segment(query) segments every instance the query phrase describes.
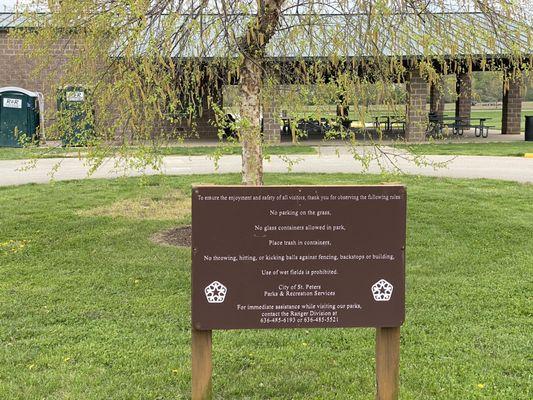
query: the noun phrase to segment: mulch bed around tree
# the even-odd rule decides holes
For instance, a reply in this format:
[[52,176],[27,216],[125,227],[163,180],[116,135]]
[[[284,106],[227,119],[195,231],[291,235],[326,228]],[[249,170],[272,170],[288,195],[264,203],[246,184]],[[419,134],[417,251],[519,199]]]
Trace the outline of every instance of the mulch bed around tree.
[[191,247],[191,232],[192,234],[191,226],[184,226],[163,230],[152,235],[151,239],[154,243],[162,245],[166,245],[180,247]]

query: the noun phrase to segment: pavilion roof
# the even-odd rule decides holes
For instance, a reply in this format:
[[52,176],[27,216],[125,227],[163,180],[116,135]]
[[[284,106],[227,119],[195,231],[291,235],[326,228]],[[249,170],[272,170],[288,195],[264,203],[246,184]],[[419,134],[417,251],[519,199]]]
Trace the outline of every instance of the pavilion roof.
[[[402,57],[457,58],[480,55],[495,58],[504,58],[515,55],[531,56],[533,44],[533,28],[526,22],[518,22],[504,16],[488,16],[482,13],[427,13],[423,14],[403,13],[380,15],[358,14],[282,14],[280,28],[267,47],[267,56],[277,59],[320,58],[336,55],[342,57]],[[177,35],[172,47],[172,56],[176,58],[210,58],[234,56],[238,53],[236,45],[230,38],[240,36],[251,18],[251,14],[233,14],[222,17],[218,14],[202,14],[197,27],[192,31]],[[170,26],[181,26],[189,16],[178,16],[166,14],[151,22],[143,38],[136,37],[138,52],[147,52],[149,47],[157,43]],[[0,31],[27,26],[26,18],[15,13],[0,13]],[[115,50],[120,54],[120,46]]]

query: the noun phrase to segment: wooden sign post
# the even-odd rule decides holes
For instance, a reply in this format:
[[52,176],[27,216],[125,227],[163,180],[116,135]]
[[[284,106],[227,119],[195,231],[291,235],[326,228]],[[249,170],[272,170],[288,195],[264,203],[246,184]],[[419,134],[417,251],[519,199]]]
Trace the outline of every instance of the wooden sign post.
[[399,391],[400,327],[403,323],[405,312],[405,269],[406,195],[404,186],[259,186],[203,186],[193,188],[192,215],[192,400],[212,399],[212,329],[251,329],[365,327],[376,327],[376,400],[397,400]]
[[200,331],[192,328],[192,340],[191,344],[192,356],[192,400],[210,400],[212,397],[212,330]]
[[394,327],[392,328],[376,328],[376,392],[376,400],[397,400],[399,392],[399,372],[400,350],[400,327]]

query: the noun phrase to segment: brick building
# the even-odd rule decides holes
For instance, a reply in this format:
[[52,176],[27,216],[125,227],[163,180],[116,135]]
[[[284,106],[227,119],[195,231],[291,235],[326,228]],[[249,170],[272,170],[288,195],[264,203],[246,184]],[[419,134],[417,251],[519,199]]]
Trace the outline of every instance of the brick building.
[[[52,61],[39,77],[31,74],[34,62],[25,56],[22,46],[22,40],[9,34],[20,25],[21,21],[12,13],[0,13],[0,87],[9,86],[16,86],[43,93],[47,102],[46,107],[52,110],[55,106],[56,80],[50,78],[55,73],[60,74],[62,66],[75,49],[75,45],[69,41],[60,41],[54,47]],[[424,140],[428,116],[425,107],[429,99],[431,112],[442,118],[444,104],[441,89],[438,84],[429,85],[425,77],[420,74],[418,69],[413,69],[410,60],[416,59],[427,60],[427,50],[413,53],[413,49],[422,48],[422,44],[409,37],[408,41],[409,49],[400,54],[398,47],[383,48],[383,56],[405,57],[406,74],[401,77],[406,84],[407,93],[405,138],[410,141]],[[444,59],[447,65],[455,64],[462,67],[457,74],[457,87],[456,116],[465,121],[470,120],[471,106],[471,72],[483,70],[486,60],[498,64],[504,71],[508,66],[506,56],[506,49],[503,44],[497,54],[485,55],[483,59],[462,55],[451,58],[439,53],[439,49],[430,49],[436,54],[433,63],[438,71]],[[503,93],[502,134],[520,134],[520,121],[522,97],[520,80],[504,79]],[[280,111],[274,103],[264,106],[263,113],[264,138],[272,143],[280,140]],[[217,138],[217,129],[212,122],[215,117],[214,111],[205,102],[201,115],[195,120],[196,130],[200,138]],[[300,48],[293,48],[294,56],[305,55],[310,59],[324,59],[326,56],[304,46]],[[528,35],[520,35],[517,43],[524,53],[524,58],[531,63],[531,48]],[[329,21],[337,17],[339,26],[350,23],[354,25],[354,19],[361,18],[361,15],[339,16],[326,15]],[[469,17],[481,27],[489,23],[482,14],[469,13]],[[364,51],[347,49],[347,59],[364,56]],[[453,18],[465,18],[464,15],[455,15],[446,16],[453,24]],[[412,30],[422,29],[420,23],[413,23]],[[285,85],[293,83],[292,77],[288,77]],[[291,58],[290,54],[284,54],[284,62]],[[272,57],[276,57],[275,50],[271,50]],[[450,73],[443,68],[441,74]],[[181,129],[189,129],[184,124]],[[270,48],[276,49],[276,43]],[[222,93],[219,98],[222,105]]]

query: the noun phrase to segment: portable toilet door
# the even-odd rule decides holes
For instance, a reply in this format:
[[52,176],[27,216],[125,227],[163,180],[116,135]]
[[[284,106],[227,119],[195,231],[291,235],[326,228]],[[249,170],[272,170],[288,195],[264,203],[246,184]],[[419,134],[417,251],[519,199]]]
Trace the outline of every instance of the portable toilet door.
[[0,89],[0,147],[22,147],[23,144],[36,141],[37,136],[37,129],[39,126],[39,110],[37,100],[40,94],[16,87],[5,87]]
[[94,136],[93,111],[91,107],[91,101],[88,95],[87,89],[81,86],[67,86],[58,90],[57,99],[57,107],[59,120],[58,129],[61,135],[63,146],[86,146]]

